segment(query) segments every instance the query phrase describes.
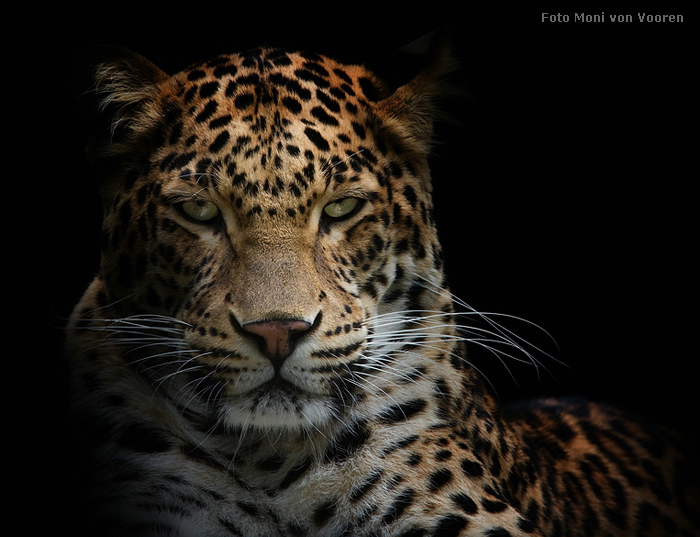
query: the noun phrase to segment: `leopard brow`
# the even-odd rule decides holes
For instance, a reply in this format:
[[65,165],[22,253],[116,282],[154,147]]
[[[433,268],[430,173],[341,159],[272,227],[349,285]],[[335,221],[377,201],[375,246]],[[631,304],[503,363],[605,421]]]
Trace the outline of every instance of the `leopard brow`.
[[377,191],[365,189],[359,189],[355,188],[355,189],[344,190],[340,189],[335,193],[337,195],[334,197],[338,200],[348,198],[356,198],[364,200],[371,201],[375,200],[379,197],[379,193]]
[[198,171],[185,170],[176,177],[182,180],[186,183],[194,182],[195,184],[205,188],[211,186],[218,191],[220,186],[225,179],[225,173],[222,168],[221,164],[212,162],[208,159],[204,159],[198,166]]
[[353,175],[349,177],[343,172],[334,172],[335,166],[342,165],[342,163],[328,161],[319,171],[321,176],[325,178],[327,192],[332,192],[333,196],[336,200],[348,197],[354,197],[370,201],[378,198],[379,193],[375,188],[362,186],[362,174]]
[[164,202],[174,204],[188,201],[211,201],[207,195],[200,195],[207,192],[206,188],[201,188],[197,191],[179,190],[175,190],[168,193],[163,196]]
[[[199,194],[203,192],[208,192],[208,187],[212,185],[218,190],[219,179],[217,173],[217,169],[209,165],[207,170],[197,172],[187,171],[178,175],[177,178],[183,180],[179,184],[180,186],[174,188],[167,195],[177,198],[177,201],[188,201],[206,198]],[[195,186],[199,189],[194,190]],[[186,185],[188,186],[182,189]]]
[[351,162],[362,154],[364,150],[362,147],[353,152],[349,152],[342,158],[338,156],[331,157],[324,160],[320,163],[319,171],[319,175],[324,178],[328,187],[333,181],[340,182],[351,181],[354,179],[349,179],[346,174],[352,170]]

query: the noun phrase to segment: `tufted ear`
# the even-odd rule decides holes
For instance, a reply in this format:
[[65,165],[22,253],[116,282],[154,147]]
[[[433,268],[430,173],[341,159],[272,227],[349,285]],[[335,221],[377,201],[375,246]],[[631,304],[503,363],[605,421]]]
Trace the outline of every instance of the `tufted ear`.
[[90,49],[80,58],[88,79],[83,81],[87,89],[83,94],[85,98],[84,113],[86,117],[86,126],[89,131],[87,146],[88,155],[94,162],[106,157],[122,155],[127,147],[134,148],[136,141],[157,126],[160,112],[155,104],[163,88],[163,83],[170,77],[141,55],[120,47],[109,46]]
[[378,103],[378,110],[388,121],[392,129],[400,135],[409,145],[414,150],[424,157],[432,148],[434,120],[440,115],[438,105],[441,100],[459,93],[454,85],[449,81],[450,75],[457,71],[457,63],[454,59],[447,36],[440,32],[434,32],[412,43],[403,49],[408,55],[424,65],[421,71],[411,80],[398,88],[388,97]]

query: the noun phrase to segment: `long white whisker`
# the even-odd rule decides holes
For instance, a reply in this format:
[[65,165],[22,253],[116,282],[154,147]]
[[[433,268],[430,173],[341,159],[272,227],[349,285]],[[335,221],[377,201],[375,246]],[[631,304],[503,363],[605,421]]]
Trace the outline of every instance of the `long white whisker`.
[[[480,312],[445,289],[421,277],[416,283],[428,291],[447,299],[456,307],[456,311],[421,309],[416,308],[382,313],[367,319],[364,324],[368,327],[367,352],[370,356],[394,355],[419,356],[421,351],[445,351],[440,342],[464,343],[484,349],[501,363],[517,385],[517,381],[508,364],[512,361],[534,366],[539,378],[540,369],[550,372],[538,357],[543,356],[561,362],[501,322],[515,322],[538,329],[557,345],[550,333],[533,322],[513,315],[491,312]],[[475,369],[488,381],[481,371],[462,356],[456,356]],[[387,368],[388,364],[382,362],[381,367]],[[393,377],[397,372],[391,371]]]
[[502,317],[524,323],[533,327],[545,334],[558,348],[557,342],[551,334],[543,328],[535,323],[523,318],[507,314],[492,312],[479,312],[463,300],[455,295],[437,286],[425,278],[421,278],[421,285],[427,289],[449,299],[455,304],[469,310],[466,312],[456,312],[457,316],[462,313],[472,314],[476,314],[482,318],[496,329],[502,331],[534,348],[539,352],[545,353],[507,328],[492,320],[493,317]]

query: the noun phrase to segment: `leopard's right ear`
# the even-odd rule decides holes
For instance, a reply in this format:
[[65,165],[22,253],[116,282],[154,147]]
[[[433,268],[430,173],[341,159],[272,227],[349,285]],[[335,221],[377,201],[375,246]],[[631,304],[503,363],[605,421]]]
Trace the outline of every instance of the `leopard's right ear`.
[[83,69],[82,84],[84,88],[81,99],[85,123],[88,130],[86,150],[91,160],[96,161],[106,157],[115,157],[123,154],[156,128],[162,115],[159,100],[169,78],[167,74],[144,57],[127,49],[116,46],[100,46],[84,51],[78,62]]

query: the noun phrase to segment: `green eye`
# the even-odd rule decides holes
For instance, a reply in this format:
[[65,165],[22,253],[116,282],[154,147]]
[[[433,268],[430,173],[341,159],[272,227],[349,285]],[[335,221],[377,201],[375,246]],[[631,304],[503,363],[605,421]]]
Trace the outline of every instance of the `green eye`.
[[332,218],[341,218],[350,214],[358,207],[360,200],[357,198],[348,197],[331,203],[325,206],[323,210],[326,215]]
[[206,201],[187,201],[182,203],[181,207],[184,213],[195,220],[204,222],[212,220],[219,215],[219,208],[213,203]]

